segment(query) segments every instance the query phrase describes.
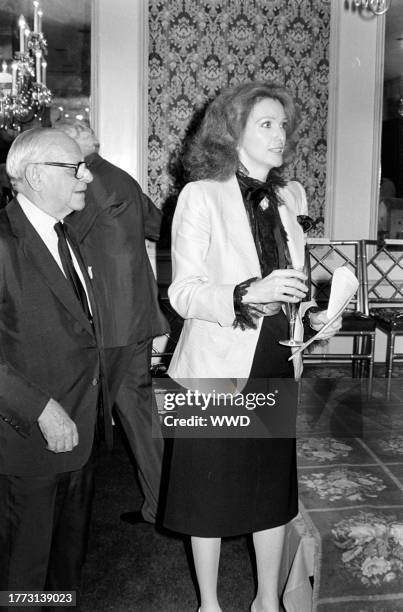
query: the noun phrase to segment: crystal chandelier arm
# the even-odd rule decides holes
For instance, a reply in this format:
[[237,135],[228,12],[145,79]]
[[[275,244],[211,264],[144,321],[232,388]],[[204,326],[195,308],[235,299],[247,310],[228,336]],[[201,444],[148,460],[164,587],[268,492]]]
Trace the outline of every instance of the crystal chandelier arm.
[[392,0],[354,0],[355,6],[360,10],[368,9],[375,15],[382,15],[386,13],[389,9],[392,3]]
[[391,5],[392,1],[393,0],[370,0],[369,3],[369,7],[374,14],[377,15],[382,15],[386,13],[389,9]]
[[[47,54],[47,44],[42,29],[42,19],[43,13],[40,7],[39,0],[34,0],[34,32],[30,29],[23,15],[18,18],[19,36],[19,51],[15,51],[11,66],[11,87],[0,91],[0,129],[20,130],[22,125],[35,118],[41,122],[46,110],[49,106],[53,95],[46,85],[46,72],[47,64],[44,60]],[[3,72],[7,72],[7,68],[3,68]]]

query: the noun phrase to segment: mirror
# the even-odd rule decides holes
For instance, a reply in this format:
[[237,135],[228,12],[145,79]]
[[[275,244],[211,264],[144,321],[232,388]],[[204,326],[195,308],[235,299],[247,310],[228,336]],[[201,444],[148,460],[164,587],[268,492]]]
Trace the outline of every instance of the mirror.
[[379,194],[378,225],[378,239],[382,240],[386,238],[395,239],[403,239],[403,0],[393,0],[392,5],[386,15],[385,32],[384,81],[383,102],[383,110],[380,183]]
[[[91,0],[28,0],[3,0],[0,4],[0,95],[12,91],[13,62],[16,52],[27,49],[30,42],[27,31],[42,32],[47,43],[47,55],[43,57],[41,80],[51,91],[53,95],[50,108],[46,108],[40,119],[42,123],[34,117],[34,113],[27,113],[27,120],[21,122],[20,129],[28,129],[37,125],[50,125],[63,116],[73,116],[83,120],[89,120],[90,104],[91,51]],[[13,140],[18,133],[16,129],[6,125],[4,129],[0,129],[0,208],[6,205],[11,193],[10,187],[5,170],[6,156]],[[25,19],[25,29],[18,23],[22,14]],[[34,75],[41,72],[36,63]]]
[[[0,55],[1,71],[0,76],[11,79],[12,67],[16,52],[21,51],[21,43],[25,49],[31,44],[27,32],[42,31],[47,44],[47,54],[43,56],[46,74],[46,84],[54,95],[51,104],[50,120],[52,124],[61,114],[82,115],[83,119],[88,119],[90,106],[91,50],[91,0],[34,0],[2,0],[0,8]],[[19,24],[21,14],[24,18],[25,30]],[[35,29],[34,18],[39,13],[38,22],[38,29]],[[21,40],[25,33],[25,45]]]

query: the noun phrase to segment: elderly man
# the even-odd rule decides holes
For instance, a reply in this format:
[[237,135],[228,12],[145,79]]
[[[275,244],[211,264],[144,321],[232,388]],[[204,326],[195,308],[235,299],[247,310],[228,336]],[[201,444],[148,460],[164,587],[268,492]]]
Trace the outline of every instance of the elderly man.
[[145,247],[145,238],[156,240],[159,236],[161,213],[142,191],[138,183],[128,174],[101,157],[97,152],[99,144],[94,133],[86,124],[59,122],[54,126],[75,139],[94,178],[86,194],[86,206],[84,211],[75,213],[66,220],[75,230],[83,254],[94,270],[94,285],[97,291],[100,315],[102,319],[104,344],[107,350],[121,347],[115,354],[121,367],[114,377],[114,385],[119,387],[116,399],[116,409],[137,464],[139,479],[144,495],[142,513],[126,513],[121,517],[131,523],[143,519],[149,522],[155,522],[159,493],[163,447],[163,440],[155,435],[159,428],[151,385],[150,367],[152,338],[167,331],[168,325],[159,308],[157,297],[157,286]]
[[[85,552],[93,488],[91,460],[103,369],[102,351],[98,345],[98,321],[90,280],[76,245],[66,232],[63,221],[69,213],[84,209],[86,188],[92,179],[76,143],[65,134],[51,129],[33,129],[18,136],[11,147],[7,160],[7,169],[17,196],[0,213],[0,475],[0,590],[78,590]],[[104,415],[107,426],[111,419]]]

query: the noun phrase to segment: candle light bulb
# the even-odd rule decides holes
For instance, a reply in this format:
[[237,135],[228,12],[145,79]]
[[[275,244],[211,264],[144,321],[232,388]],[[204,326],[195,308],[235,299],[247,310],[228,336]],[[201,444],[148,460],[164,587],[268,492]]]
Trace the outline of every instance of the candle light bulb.
[[41,51],[37,51],[35,54],[36,58],[36,81],[39,85],[41,82],[41,61],[42,55]]
[[5,72],[7,71],[7,64],[3,59],[2,66],[2,71]]
[[20,49],[20,53],[24,53],[25,51],[25,33],[26,24],[25,19],[23,15],[20,15],[18,22],[19,28],[19,35]]
[[38,33],[38,27],[39,25],[38,20],[39,20],[38,16],[38,12],[39,2],[36,0],[34,0],[33,4],[34,8],[34,33]]
[[11,94],[12,96],[16,96],[17,94],[17,70],[18,66],[17,62],[13,62],[11,67],[12,69],[12,89]]
[[42,81],[43,85],[46,85],[46,75],[47,63],[46,61],[42,61],[42,65],[41,63],[42,69]]

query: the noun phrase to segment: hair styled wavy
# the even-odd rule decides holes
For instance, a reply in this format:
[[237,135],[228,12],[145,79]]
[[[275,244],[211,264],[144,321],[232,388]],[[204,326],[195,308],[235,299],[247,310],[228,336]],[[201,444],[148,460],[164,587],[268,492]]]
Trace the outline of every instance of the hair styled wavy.
[[233,88],[223,90],[208,106],[199,128],[187,145],[182,158],[182,161],[187,181],[192,181],[204,179],[211,179],[221,181],[228,179],[237,170],[239,163],[237,147],[244,130],[251,111],[255,104],[263,99],[267,98],[279,101],[283,106],[287,120],[285,157],[286,161],[294,147],[293,139],[296,127],[296,109],[292,98],[285,88],[273,82],[258,81],[241,84]]

